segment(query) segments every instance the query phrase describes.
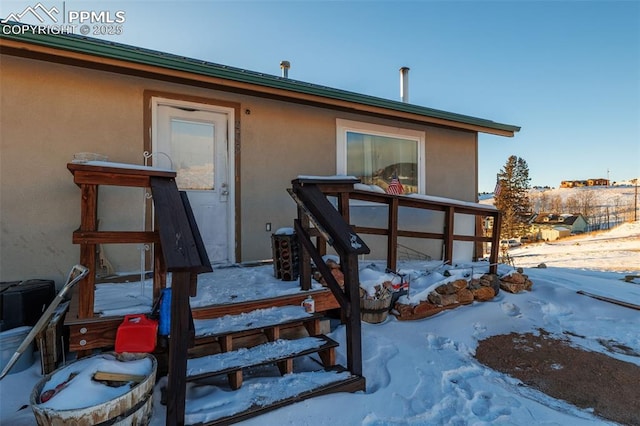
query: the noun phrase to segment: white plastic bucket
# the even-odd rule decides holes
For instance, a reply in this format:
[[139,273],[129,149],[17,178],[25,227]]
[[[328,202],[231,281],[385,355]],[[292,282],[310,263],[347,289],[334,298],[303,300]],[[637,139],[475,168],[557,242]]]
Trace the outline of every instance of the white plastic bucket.
[[[15,352],[22,343],[32,329],[30,326],[23,326],[12,329],[6,331],[0,332],[0,349],[1,353],[0,362],[0,371],[4,370],[4,369]],[[24,370],[30,367],[33,363],[33,342],[31,342],[11,369],[8,374],[16,373]]]

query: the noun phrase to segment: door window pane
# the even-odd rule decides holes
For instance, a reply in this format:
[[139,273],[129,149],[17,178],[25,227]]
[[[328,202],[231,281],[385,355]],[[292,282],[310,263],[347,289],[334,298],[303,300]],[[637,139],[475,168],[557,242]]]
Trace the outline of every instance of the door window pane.
[[214,173],[214,126],[210,123],[183,120],[172,118],[171,123],[171,130],[170,147],[172,166],[177,173],[176,182],[179,189],[186,190],[215,190]]
[[389,186],[395,177],[400,181],[402,188],[401,192],[405,194],[418,192],[419,177],[418,172],[418,140],[362,133],[353,131],[346,131],[347,174],[358,177],[363,184],[376,185],[387,191]]

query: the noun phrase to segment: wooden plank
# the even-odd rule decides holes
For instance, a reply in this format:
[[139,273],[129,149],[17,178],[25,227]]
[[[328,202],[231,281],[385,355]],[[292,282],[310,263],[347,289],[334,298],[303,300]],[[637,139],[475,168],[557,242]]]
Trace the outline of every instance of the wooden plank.
[[190,338],[189,333],[185,332],[190,328],[191,317],[189,303],[189,286],[190,272],[173,272],[172,277],[172,287],[171,320],[169,346],[169,371],[167,388],[169,397],[167,403],[167,424],[183,424],[185,412],[186,384],[185,380],[187,367],[188,350]]
[[[236,359],[232,358],[237,354],[227,352],[190,360],[190,365],[196,372],[190,375],[187,368],[187,381],[193,381],[224,374],[232,373],[240,369],[273,364],[298,357],[326,351],[331,348],[339,346],[337,342],[326,336],[322,335],[318,336],[308,337],[305,339],[320,339],[325,341],[321,346],[311,347],[288,353],[282,353],[281,349],[276,345],[275,352],[270,353],[273,346],[273,342],[269,342],[249,349],[250,350],[259,351],[260,355],[255,357],[251,364],[244,364],[246,353],[244,353]],[[224,357],[226,367],[215,368],[210,366],[215,364],[215,360],[220,357]]]
[[274,326],[264,330],[264,332],[268,340],[272,342],[278,340],[280,337],[280,327],[278,326]]
[[338,210],[341,215],[346,223],[349,224],[350,222],[350,209],[349,192],[342,192],[337,195],[338,201]]
[[329,348],[326,350],[320,351],[319,353],[323,366],[326,368],[332,367],[336,365],[336,361],[335,348]]
[[149,176],[128,174],[124,175],[118,174],[89,171],[78,171],[74,173],[74,183],[81,185],[103,185],[116,186],[139,187],[149,187]]
[[451,200],[452,202],[425,199],[387,194],[378,193],[367,191],[355,190],[349,193],[351,199],[379,203],[382,205],[388,204],[388,200],[392,198],[397,198],[400,206],[414,208],[441,211],[446,211],[449,207],[453,207],[456,213],[484,215],[496,214],[497,210],[492,206],[479,204],[470,202],[466,204],[462,201],[456,203],[457,200]]
[[101,244],[124,243],[157,243],[160,241],[158,232],[132,231],[85,231],[77,230],[73,232],[72,243],[77,244]]
[[227,376],[228,378],[229,384],[232,390],[237,390],[242,386],[243,380],[243,372],[241,368],[230,373],[229,372]]
[[154,202],[158,229],[165,259],[167,270],[171,272],[186,271],[197,272],[209,272],[211,269],[202,263],[202,259],[198,250],[196,240],[182,202],[181,197],[176,185],[175,180],[162,178],[151,177],[150,181]]
[[[199,255],[201,264],[205,267],[206,270],[198,272],[212,272],[212,267],[208,255],[193,212],[186,191],[180,191],[180,195],[191,231],[192,231],[196,246],[197,251]],[[196,288],[192,285],[192,297],[196,296],[195,292]],[[193,275],[191,276],[196,280],[192,280],[192,284],[197,284],[197,277]]]
[[73,175],[75,184],[124,186],[137,187],[150,187],[149,180],[151,176],[167,178],[175,178],[177,172],[168,170],[156,169],[150,167],[140,166],[137,168],[130,167],[134,165],[125,165],[128,167],[118,167],[118,163],[106,163],[103,165],[98,165],[90,163],[68,163],[67,168]]
[[396,196],[390,200],[388,207],[388,226],[387,249],[387,268],[395,271],[397,263],[397,254],[398,232],[398,198]]
[[293,372],[293,360],[294,359],[290,358],[285,360],[277,362],[277,366],[281,374],[282,375],[289,374]]
[[43,374],[48,374],[52,372],[57,368],[58,362],[64,354],[65,349],[62,340],[64,335],[63,324],[63,320],[71,302],[67,301],[61,303],[54,312],[46,328],[38,336],[36,340],[38,342]]
[[154,259],[153,260],[154,267],[153,272],[153,297],[154,301],[159,299],[161,295],[162,289],[166,288],[166,278],[167,272],[165,263],[161,244],[155,244],[153,252]]
[[305,231],[301,226],[298,220],[294,220],[294,228],[300,242],[311,256],[315,263],[316,267],[322,276],[338,302],[343,309],[349,309],[349,303],[342,290],[332,274],[330,270],[318,252],[314,250],[313,246]]
[[317,318],[312,321],[305,322],[304,325],[309,335],[312,336],[322,334],[321,329],[321,325],[320,320],[321,319]]
[[493,274],[497,274],[498,266],[500,233],[502,222],[502,216],[503,215],[499,214],[494,217],[491,241],[491,249],[489,262],[490,264],[489,272]]
[[218,341],[222,352],[229,352],[233,350],[233,335],[229,334],[218,337]]
[[[300,276],[299,280],[301,289],[306,291],[312,289],[311,281],[312,277],[311,270],[311,258],[308,250],[302,242],[298,241],[299,249],[299,268]],[[300,205],[297,205],[297,210],[298,220],[302,229],[309,230],[309,219]]]
[[299,292],[302,294],[294,294],[265,299],[230,304],[212,305],[193,309],[193,315],[194,319],[203,319],[220,317],[226,315],[236,315],[262,308],[277,307],[291,305],[299,306],[307,296],[311,295],[314,299],[316,307],[316,312],[320,313],[326,311],[338,308],[339,305],[332,293],[327,287],[323,289],[304,292]]
[[69,350],[73,352],[94,349],[109,347],[114,345],[118,326],[122,323],[123,317],[111,317],[107,319],[98,319],[92,320],[86,319],[82,319],[69,326],[70,337],[69,338]]
[[[203,319],[221,317],[227,315],[236,315],[258,309],[262,309],[277,306],[300,305],[309,294],[314,298],[317,314],[341,307],[329,289],[322,289],[297,294],[231,304],[205,306],[193,309],[193,319]],[[69,314],[65,317],[65,326],[69,327],[69,351],[75,351],[97,349],[113,346],[118,326],[122,323],[123,316],[79,318],[71,302]]]
[[361,330],[359,280],[358,259],[356,255],[354,254],[340,259],[345,282],[345,295],[350,305],[350,309],[346,309],[342,312],[346,315],[346,324],[347,368],[351,373],[358,376],[362,376],[362,353]]
[[133,382],[138,383],[143,381],[148,376],[123,373],[98,371],[93,374],[92,379],[96,381],[104,381],[127,382]]
[[307,177],[300,177],[292,181],[292,184],[304,184],[323,185],[326,192],[343,192],[349,189],[353,189],[353,185],[360,182],[360,179],[353,177],[336,178],[316,177],[311,176]]
[[[80,246],[80,263],[90,269],[90,273],[77,284],[79,300],[79,308],[78,315],[82,318],[91,318],[94,314],[94,292],[95,280],[96,248],[96,244],[84,244]],[[97,217],[98,201],[98,189],[96,185],[83,185],[80,186],[81,192],[81,218],[80,231],[97,231],[98,221]]]
[[578,294],[585,295],[592,298],[625,307],[637,310],[640,310],[640,305],[635,304],[628,302],[603,296],[580,290],[581,291],[577,291]]
[[352,376],[346,379],[337,381],[332,383],[308,390],[290,398],[286,398],[269,405],[254,405],[249,409],[231,416],[212,420],[200,426],[208,426],[227,425],[247,420],[282,407],[296,403],[310,398],[334,393],[347,392],[357,392],[366,390],[366,382],[364,377]]
[[449,206],[446,211],[445,215],[444,234],[445,232],[444,245],[444,251],[443,256],[445,263],[452,264],[453,258],[454,228],[455,212],[453,207]]

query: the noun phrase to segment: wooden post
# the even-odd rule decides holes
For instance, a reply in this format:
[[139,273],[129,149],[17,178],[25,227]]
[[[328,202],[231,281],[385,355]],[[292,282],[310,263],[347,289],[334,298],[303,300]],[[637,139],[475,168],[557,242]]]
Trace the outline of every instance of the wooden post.
[[186,379],[188,349],[190,342],[189,330],[190,326],[190,313],[189,298],[191,272],[172,272],[172,279],[171,323],[170,330],[169,363],[171,370],[168,375],[167,394],[171,396],[167,402],[167,409],[166,426],[172,426],[184,425],[186,392]]
[[398,229],[398,217],[399,203],[398,198],[394,196],[388,201],[388,224],[387,247],[387,267],[391,270],[395,271],[397,266],[397,251]]
[[353,375],[362,376],[362,355],[361,332],[360,305],[359,280],[358,264],[357,255],[352,254],[341,257],[342,268],[345,279],[345,284],[344,288],[346,297],[349,302],[350,309],[346,313],[346,330],[347,368]]
[[492,232],[491,245],[491,251],[489,263],[490,263],[490,267],[489,272],[493,274],[497,274],[497,266],[499,254],[499,245],[502,217],[501,213],[497,213],[494,217]]
[[[301,240],[304,236],[298,235],[299,264],[299,269],[300,277],[299,275],[300,285],[302,290],[310,290],[312,286],[311,281],[311,259],[308,251]],[[309,219],[301,207],[298,207],[298,222],[301,229],[308,230],[309,228]]]
[[[78,314],[79,318],[92,318],[94,315],[94,297],[95,277],[96,255],[96,243],[81,244],[80,251],[80,263],[86,266],[90,271],[85,278],[78,283],[79,301]],[[94,184],[81,184],[81,220],[80,231],[97,231],[97,226],[98,186]]]
[[447,262],[451,264],[453,259],[454,225],[455,211],[453,206],[447,206],[445,213],[445,221],[444,244],[444,262],[447,263]]

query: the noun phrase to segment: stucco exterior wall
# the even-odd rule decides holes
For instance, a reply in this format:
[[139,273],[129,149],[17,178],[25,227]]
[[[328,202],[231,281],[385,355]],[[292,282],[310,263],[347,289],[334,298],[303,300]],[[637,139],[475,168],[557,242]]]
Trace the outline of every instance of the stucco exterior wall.
[[[50,278],[62,283],[71,266],[79,261],[79,247],[71,242],[72,233],[80,225],[80,192],[66,166],[76,152],[94,152],[107,155],[110,161],[143,164],[144,134],[145,91],[154,91],[236,103],[240,105],[240,169],[241,213],[236,219],[241,223],[241,262],[271,258],[271,233],[265,230],[265,223],[271,223],[273,230],[291,226],[297,209],[285,190],[298,175],[332,175],[336,173],[336,118],[426,131],[426,186],[428,194],[473,201],[476,197],[477,133],[410,124],[264,98],[200,88],[179,84],[3,55],[0,76],[0,202],[1,211],[0,260],[0,282],[32,278]],[[143,190],[106,187],[100,191],[100,230],[134,230],[143,228]],[[116,247],[104,247],[105,253],[119,272],[135,272],[140,264],[140,247],[120,245]]]

